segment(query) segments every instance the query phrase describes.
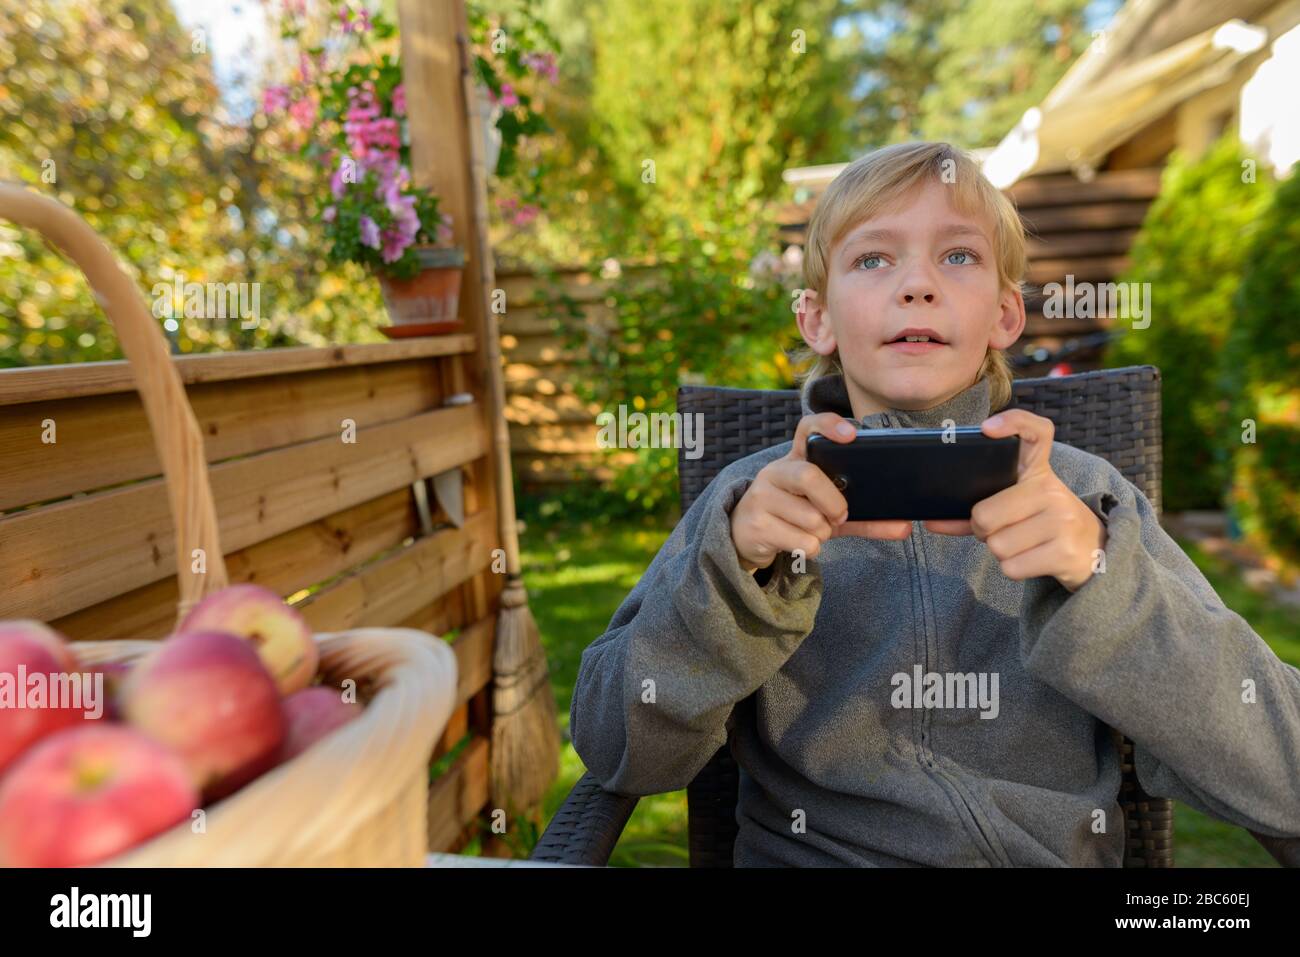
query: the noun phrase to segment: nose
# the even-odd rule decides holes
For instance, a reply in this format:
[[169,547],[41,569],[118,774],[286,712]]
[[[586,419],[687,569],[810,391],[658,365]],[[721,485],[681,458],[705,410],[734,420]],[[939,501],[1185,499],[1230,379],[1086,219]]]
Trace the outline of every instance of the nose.
[[903,277],[898,290],[899,303],[904,304],[912,304],[922,302],[932,305],[938,301],[938,286],[934,278],[924,264],[918,263],[908,270]]

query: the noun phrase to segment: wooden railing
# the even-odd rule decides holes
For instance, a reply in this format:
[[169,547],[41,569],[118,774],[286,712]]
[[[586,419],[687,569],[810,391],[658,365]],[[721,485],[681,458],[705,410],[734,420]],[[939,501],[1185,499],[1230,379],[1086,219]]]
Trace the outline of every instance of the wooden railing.
[[[457,708],[430,762],[461,746],[456,759],[430,786],[430,850],[457,852],[474,834],[488,798],[493,639],[502,577],[491,568],[499,528],[491,482],[490,437],[482,403],[446,404],[448,397],[466,392],[465,359],[475,351],[474,335],[456,335],[376,344],[187,356],[175,359],[202,433],[230,581],[262,584],[294,603],[318,632],[365,625],[416,627],[451,640],[459,665]],[[127,362],[101,362],[0,371],[0,598],[0,619],[39,618],[75,640],[165,637],[175,621],[177,591],[172,519],[150,430]],[[450,469],[462,469],[465,492],[463,527],[455,527],[428,485],[432,526],[423,526],[412,485]]]

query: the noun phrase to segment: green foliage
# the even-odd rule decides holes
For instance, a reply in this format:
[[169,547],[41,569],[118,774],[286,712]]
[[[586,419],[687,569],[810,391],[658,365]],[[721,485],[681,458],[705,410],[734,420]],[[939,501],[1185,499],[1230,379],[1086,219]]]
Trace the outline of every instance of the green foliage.
[[1223,438],[1228,412],[1227,397],[1217,369],[1217,359],[1239,315],[1233,298],[1248,260],[1249,243],[1274,188],[1265,174],[1252,183],[1243,182],[1243,164],[1248,158],[1230,132],[1194,163],[1176,152],[1165,169],[1159,194],[1153,202],[1131,250],[1132,265],[1118,281],[1151,283],[1151,319],[1147,329],[1131,329],[1108,349],[1105,361],[1108,368],[1147,363],[1159,366],[1162,376],[1165,510],[1218,509],[1228,482],[1232,445]]
[[[793,345],[796,332],[791,305],[795,294],[774,277],[754,277],[748,269],[748,237],[737,223],[734,244],[722,259],[716,247],[706,252],[704,242],[686,241],[678,257],[664,260],[642,281],[615,284],[607,298],[616,325],[606,335],[595,335],[572,324],[563,327],[567,347],[578,353],[585,373],[576,384],[580,396],[618,418],[621,404],[628,414],[676,411],[676,388],[685,381],[748,388],[787,388],[792,382],[784,347]],[[618,468],[611,488],[627,504],[653,512],[676,501],[677,449],[670,448],[635,447],[636,462]]]
[[1085,28],[1085,12],[1091,0],[966,0],[958,3],[935,4],[943,19],[934,36],[939,53],[932,82],[921,97],[919,130],[924,138],[949,141],[969,149],[995,145],[1021,118],[1026,109],[1038,105],[1093,38]]
[[[1220,434],[1233,449],[1233,506],[1244,533],[1294,573],[1300,572],[1300,373],[1300,270],[1300,175],[1293,171],[1275,192],[1245,257],[1245,272],[1234,300],[1238,314],[1223,351],[1223,377],[1231,404],[1230,420]],[[1248,419],[1255,424],[1254,441],[1243,441]]]
[[[843,64],[852,52],[832,35],[833,18],[842,5],[831,0],[753,0],[721,5],[701,0],[671,0],[651,6],[634,0],[612,0],[590,24],[590,42],[596,53],[590,90],[590,123],[577,133],[588,138],[608,177],[601,185],[600,219],[590,231],[591,258],[654,261],[654,275],[641,282],[628,270],[606,298],[616,326],[604,336],[568,326],[569,346],[582,356],[581,396],[609,411],[673,413],[677,386],[686,380],[741,387],[783,388],[792,382],[782,346],[795,342],[792,276],[763,281],[750,274],[750,264],[777,236],[770,198],[781,194],[783,169],[848,148],[843,136]],[[640,448],[633,465],[619,468],[612,488],[624,503],[654,511],[676,501],[676,450]]]
[[[222,104],[208,53],[198,51],[167,0],[36,0],[0,4],[0,176],[21,181],[71,206],[102,235],[146,296],[183,275],[188,282],[259,283],[262,324],[247,331],[236,321],[178,316],[165,327],[175,350],[181,353],[383,340],[373,327],[384,312],[377,285],[356,267],[331,268],[311,212],[319,171],[296,156],[297,145],[279,128],[233,122]],[[15,366],[122,358],[114,333],[77,269],[33,234],[0,223],[0,364]]]

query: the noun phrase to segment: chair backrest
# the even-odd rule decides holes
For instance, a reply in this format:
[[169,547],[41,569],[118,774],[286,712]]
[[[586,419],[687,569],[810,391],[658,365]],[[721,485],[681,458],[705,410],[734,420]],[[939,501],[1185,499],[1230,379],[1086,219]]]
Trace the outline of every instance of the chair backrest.
[[[1159,514],[1161,503],[1162,452],[1160,374],[1156,366],[1144,365],[1059,376],[1014,380],[1011,408],[1023,408],[1054,421],[1055,439],[1105,458],[1146,495]],[[724,466],[755,452],[791,439],[803,412],[797,390],[753,390],[704,386],[682,386],[676,394],[679,413],[703,413],[704,438],[701,457],[688,460],[685,448],[679,449],[680,500],[683,513]],[[727,746],[717,752],[688,789],[691,866],[731,866],[736,828],[735,816],[738,770]],[[1173,865],[1172,801],[1151,797],[1141,790],[1132,762],[1132,742],[1112,729],[1123,772],[1119,801],[1124,812],[1126,835],[1124,867],[1169,867]]]

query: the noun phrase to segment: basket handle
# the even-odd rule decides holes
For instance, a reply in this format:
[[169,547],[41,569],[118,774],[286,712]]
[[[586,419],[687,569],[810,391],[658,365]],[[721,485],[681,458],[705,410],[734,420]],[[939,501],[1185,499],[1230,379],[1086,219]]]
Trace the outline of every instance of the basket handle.
[[[162,467],[174,523],[179,599],[176,624],[204,594],[225,587],[228,581],[202,436],[167,345],[136,287],[99,235],[79,216],[63,204],[17,184],[0,182],[0,216],[41,233],[46,240],[66,254],[83,272],[96,299],[110,319],[135,378]],[[190,556],[195,548],[204,549],[206,573],[189,574]]]

